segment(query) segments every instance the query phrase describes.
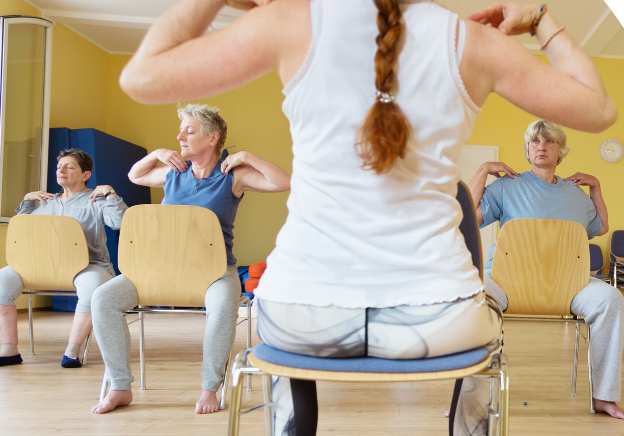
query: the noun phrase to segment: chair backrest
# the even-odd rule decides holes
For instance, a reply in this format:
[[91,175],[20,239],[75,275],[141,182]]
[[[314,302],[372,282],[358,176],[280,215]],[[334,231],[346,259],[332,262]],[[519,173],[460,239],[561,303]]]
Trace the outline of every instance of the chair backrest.
[[603,262],[602,252],[600,247],[595,244],[589,244],[590,254],[590,274],[594,275],[598,274],[602,274]]
[[464,237],[467,247],[471,253],[474,266],[478,269],[481,279],[483,279],[483,270],[481,237],[474,203],[470,192],[464,181],[459,181],[458,186],[457,199],[462,209],[463,217],[459,227],[460,231]]
[[119,269],[138,289],[139,304],[145,306],[164,306],[203,307],[206,289],[226,272],[227,264],[224,240],[221,227],[217,217],[213,212],[205,208],[194,206],[155,205],[139,205],[130,208],[123,216],[119,245]]
[[79,222],[74,218],[63,216],[39,215],[20,215],[10,218],[7,235],[6,250],[7,263],[19,274],[26,290],[53,290],[72,291],[76,290],[73,284],[74,276],[89,265],[89,253],[83,230]]
[[613,232],[611,240],[611,244],[610,255],[611,260],[620,262],[624,261],[624,230],[618,230]]
[[541,219],[518,219],[507,222],[501,230],[494,255],[492,273],[492,278],[506,292],[509,302],[507,314],[530,315],[556,315],[560,316],[571,315],[570,309],[571,301],[578,292],[589,283],[590,262],[587,233],[582,225],[573,221]]

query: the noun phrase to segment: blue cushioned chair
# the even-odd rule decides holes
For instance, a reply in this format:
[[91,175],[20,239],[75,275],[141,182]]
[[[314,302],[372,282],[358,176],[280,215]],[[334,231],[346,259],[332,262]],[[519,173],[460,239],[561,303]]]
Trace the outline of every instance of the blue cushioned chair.
[[611,242],[610,257],[610,274],[612,274],[614,287],[624,287],[624,230],[613,231]]
[[[494,434],[493,429],[498,426],[500,435],[508,436],[508,413],[509,391],[508,363],[505,355],[500,353],[498,361],[492,364],[490,355],[485,348],[481,348],[451,355],[423,359],[407,360],[394,360],[371,357],[351,358],[336,358],[314,357],[289,353],[262,344],[253,348],[244,350],[236,356],[231,372],[233,385],[229,421],[229,436],[237,436],[239,431],[239,422],[241,410],[242,378],[244,374],[263,375],[264,404],[249,410],[265,408],[266,435],[273,435],[273,418],[271,398],[271,375],[303,380],[369,382],[407,382],[450,379],[459,379],[467,377],[486,377],[494,380],[490,384],[491,398],[498,398],[497,410],[490,410],[489,423],[489,434]],[[459,182],[457,198],[462,207],[464,215],[460,228],[468,247],[472,254],[473,262],[483,276],[480,235],[474,205],[466,184]]]
[[611,285],[611,280],[609,276],[602,274],[603,265],[603,261],[602,252],[599,246],[595,244],[589,244],[590,252],[590,273],[591,277],[607,282]]

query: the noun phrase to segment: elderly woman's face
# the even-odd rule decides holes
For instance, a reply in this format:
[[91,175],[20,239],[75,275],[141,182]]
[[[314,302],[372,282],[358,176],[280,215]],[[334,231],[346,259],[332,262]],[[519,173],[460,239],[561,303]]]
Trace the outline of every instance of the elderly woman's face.
[[555,141],[545,139],[538,131],[536,138],[528,146],[530,162],[535,166],[544,167],[556,166],[559,156],[559,144]]
[[89,178],[90,172],[87,171],[83,172],[75,158],[71,156],[65,156],[58,161],[56,174],[57,176],[57,183],[63,187],[74,187],[86,182]]
[[181,152],[181,156],[189,158],[211,152],[210,141],[210,137],[204,134],[201,123],[192,116],[186,116],[182,121],[180,127],[180,132],[177,138],[180,142]]

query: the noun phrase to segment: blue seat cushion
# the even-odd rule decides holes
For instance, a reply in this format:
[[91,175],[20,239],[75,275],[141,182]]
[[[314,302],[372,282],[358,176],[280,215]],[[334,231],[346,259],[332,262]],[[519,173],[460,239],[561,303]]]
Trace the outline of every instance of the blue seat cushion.
[[489,353],[484,347],[456,354],[430,358],[408,360],[400,359],[395,360],[372,357],[342,358],[314,357],[291,353],[276,349],[261,343],[253,348],[253,354],[263,361],[274,364],[294,368],[338,372],[401,373],[417,373],[446,371],[466,368],[477,364],[487,359]]

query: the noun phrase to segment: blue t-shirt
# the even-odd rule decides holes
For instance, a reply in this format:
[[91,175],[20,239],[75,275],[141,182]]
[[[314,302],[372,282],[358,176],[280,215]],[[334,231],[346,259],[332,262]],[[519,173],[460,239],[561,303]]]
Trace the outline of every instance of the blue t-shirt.
[[[498,221],[501,228],[510,220],[524,218],[571,220],[584,226],[590,239],[596,236],[602,228],[602,223],[596,212],[594,204],[581,188],[574,185],[574,181],[567,181],[557,176],[557,184],[552,184],[541,179],[530,171],[521,173],[513,179],[507,175],[498,179],[485,188],[480,204],[484,223],[481,228]],[[496,244],[489,251],[489,261],[484,265],[484,270],[491,270],[494,251]]]
[[215,213],[218,218],[222,228],[226,249],[228,265],[236,265],[236,259],[232,254],[233,242],[233,231],[237,208],[242,198],[237,197],[232,193],[233,177],[233,171],[226,175],[220,171],[223,159],[217,163],[208,177],[197,180],[193,175],[190,161],[186,172],[176,172],[171,170],[167,173],[164,186],[165,196],[161,204],[174,205],[188,205],[204,207]]

